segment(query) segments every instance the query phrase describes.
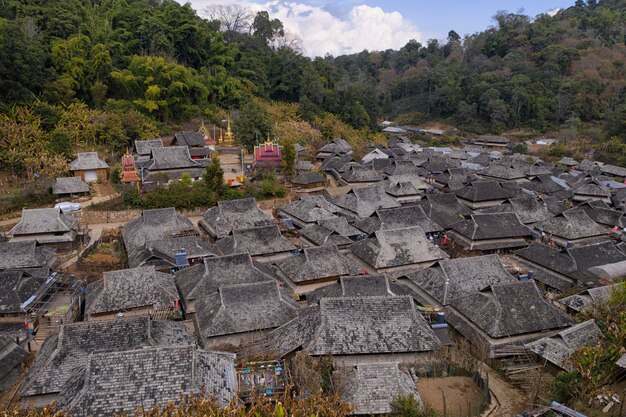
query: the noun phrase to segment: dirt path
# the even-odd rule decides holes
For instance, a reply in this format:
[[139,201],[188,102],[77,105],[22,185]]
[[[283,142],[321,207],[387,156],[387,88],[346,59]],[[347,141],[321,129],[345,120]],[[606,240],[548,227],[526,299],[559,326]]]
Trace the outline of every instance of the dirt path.
[[512,416],[531,408],[529,400],[522,391],[515,387],[507,381],[494,370],[485,364],[481,362],[480,371],[482,376],[487,379],[492,398],[492,404],[480,417],[489,417]]
[[[457,376],[449,376],[451,377],[428,378],[420,378],[417,384],[417,388],[422,400],[438,411],[440,415],[444,415],[444,409],[448,417],[465,417],[478,415],[482,411],[479,407],[479,401],[481,397],[481,391],[471,377]],[[445,408],[444,405],[444,396],[445,398]]]

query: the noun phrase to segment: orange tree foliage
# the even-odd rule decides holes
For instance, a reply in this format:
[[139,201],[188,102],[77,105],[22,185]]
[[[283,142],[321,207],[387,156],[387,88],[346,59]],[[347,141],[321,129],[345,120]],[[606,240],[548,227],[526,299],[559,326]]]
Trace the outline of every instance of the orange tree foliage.
[[[241,417],[337,417],[346,416],[353,407],[341,401],[337,395],[328,395],[321,392],[305,397],[299,397],[288,391],[278,398],[255,397],[251,404],[246,406],[233,401],[227,407],[221,407],[212,399],[201,396],[192,396],[182,399],[177,404],[171,403],[161,407],[155,406],[149,409],[137,409],[133,415],[137,417],[179,417],[188,416]],[[71,417],[70,413],[58,409],[54,404],[41,410],[16,408],[8,411],[0,411],[0,417]]]

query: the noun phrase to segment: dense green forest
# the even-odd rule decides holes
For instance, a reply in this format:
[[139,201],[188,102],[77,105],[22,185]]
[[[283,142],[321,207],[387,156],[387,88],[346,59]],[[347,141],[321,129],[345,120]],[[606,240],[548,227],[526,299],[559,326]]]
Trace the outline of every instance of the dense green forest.
[[[37,103],[34,110],[44,132],[56,131],[60,107],[87,105],[89,109],[114,118],[95,135],[101,141],[122,130],[139,138],[149,133],[132,126],[181,122],[200,115],[216,120],[224,116],[224,110],[245,109],[253,120],[264,115],[256,103],[260,100],[295,103],[298,120],[312,122],[331,113],[353,128],[375,130],[381,118],[393,118],[406,123],[437,121],[449,123],[469,132],[497,132],[524,127],[538,132],[571,129],[587,125],[593,141],[615,136],[626,139],[625,57],[626,0],[581,1],[551,17],[547,14],[532,18],[520,14],[498,13],[491,28],[463,39],[452,29],[447,40],[411,41],[399,50],[375,51],[346,56],[308,59],[284,31],[281,23],[264,12],[244,16],[239,8],[222,9],[218,20],[201,18],[189,5],[181,5],[173,0],[0,0],[0,110],[9,115],[17,105]],[[272,127],[271,122],[255,128],[265,135]],[[132,109],[133,121],[124,120]]]

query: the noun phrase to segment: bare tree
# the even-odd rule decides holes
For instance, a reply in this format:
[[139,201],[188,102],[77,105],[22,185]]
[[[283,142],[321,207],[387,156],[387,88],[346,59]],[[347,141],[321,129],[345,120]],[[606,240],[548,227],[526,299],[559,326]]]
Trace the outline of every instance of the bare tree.
[[272,41],[271,46],[275,49],[288,48],[300,54],[304,54],[304,50],[301,38],[297,35],[291,32],[285,31],[284,35],[276,38]]
[[210,5],[201,11],[202,15],[209,20],[220,21],[220,30],[227,33],[240,33],[249,31],[254,17],[253,13],[248,7],[238,4]]

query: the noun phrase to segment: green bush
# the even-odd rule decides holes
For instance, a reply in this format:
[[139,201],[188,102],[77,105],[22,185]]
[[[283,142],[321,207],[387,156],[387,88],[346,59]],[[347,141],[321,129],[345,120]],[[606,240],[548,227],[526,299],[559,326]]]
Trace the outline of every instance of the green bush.
[[528,148],[526,144],[521,144],[521,143],[514,146],[513,145],[512,152],[514,153],[525,154],[528,152]]
[[389,416],[396,417],[438,417],[436,411],[426,404],[422,405],[414,396],[409,395],[405,396],[397,396],[390,404],[392,410]]
[[120,184],[121,182],[121,175],[120,168],[117,166],[116,166],[112,168],[110,176],[111,182],[114,184]]

